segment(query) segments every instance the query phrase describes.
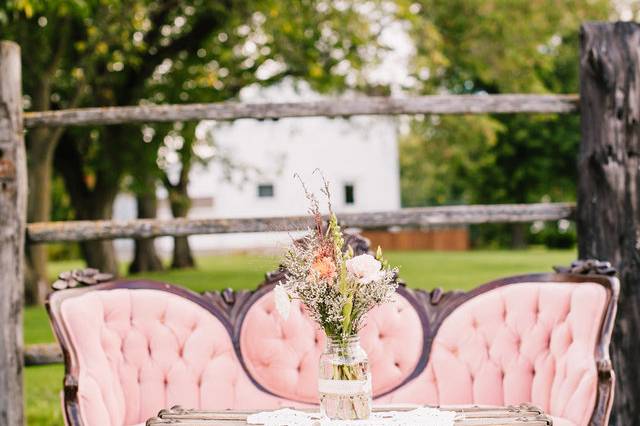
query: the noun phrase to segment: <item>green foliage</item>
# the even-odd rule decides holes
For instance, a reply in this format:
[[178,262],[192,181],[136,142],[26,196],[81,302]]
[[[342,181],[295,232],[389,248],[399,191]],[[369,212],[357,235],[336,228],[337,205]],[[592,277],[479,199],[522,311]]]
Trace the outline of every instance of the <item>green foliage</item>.
[[[434,63],[434,57],[444,57],[446,61],[440,59],[441,68],[429,69],[432,79],[426,82],[425,87],[443,87],[452,92],[459,93],[482,90],[507,93],[528,92],[546,92],[549,88],[543,76],[554,72],[557,58],[567,35],[577,33],[580,23],[586,20],[607,19],[612,7],[609,1],[553,0],[525,1],[498,0],[423,0],[411,3],[404,15],[412,24],[412,33],[419,48],[415,65],[424,63],[424,56],[431,59],[427,63]],[[425,40],[424,27],[436,36]],[[572,54],[577,56],[577,51],[573,49]],[[422,69],[416,68],[417,76]]]
[[[418,2],[407,2],[401,14],[411,25],[411,33],[417,46],[413,66],[418,90],[423,93],[444,92],[463,94],[496,93],[576,93],[578,89],[578,32],[580,23],[585,20],[607,19],[612,7],[607,0],[585,2],[574,0],[560,2],[547,0],[533,2],[498,0],[425,0]],[[434,118],[414,121],[400,143],[403,204],[409,206],[466,203],[498,203],[554,201],[571,201],[575,199],[576,168],[575,163],[579,142],[579,117],[572,115],[497,115]],[[508,226],[497,225],[474,229],[475,243],[507,242]]]
[[51,182],[52,200],[51,220],[56,221],[73,220],[75,217],[71,204],[70,198],[64,187],[64,183],[60,175],[55,174]]
[[421,120],[412,120],[410,131],[400,139],[400,157],[402,200],[403,206],[415,206],[469,203],[475,200],[476,180],[479,173],[495,161],[490,149],[497,143],[497,134],[502,128],[501,124],[486,116],[431,116]]
[[561,221],[559,222],[551,222],[532,226],[532,230],[530,238],[530,242],[533,244],[541,244],[549,248],[564,249],[573,248],[576,244],[577,238],[576,225],[567,221]]

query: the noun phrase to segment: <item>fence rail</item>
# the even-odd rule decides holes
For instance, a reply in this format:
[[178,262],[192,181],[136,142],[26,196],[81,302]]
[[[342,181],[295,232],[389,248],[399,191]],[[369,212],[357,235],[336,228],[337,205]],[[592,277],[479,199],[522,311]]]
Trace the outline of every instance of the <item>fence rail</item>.
[[327,117],[345,117],[361,115],[443,114],[520,113],[570,113],[578,111],[579,99],[576,94],[560,95],[502,94],[498,95],[439,95],[403,98],[377,97],[362,97],[353,99],[325,100],[310,102],[268,103],[250,103],[224,102],[204,104],[152,105],[71,109],[58,111],[28,112],[24,114],[24,127],[57,126],[110,125],[114,124],[198,120],[233,120],[246,118],[259,119],[277,119],[281,118],[322,116]]
[[63,353],[58,343],[44,343],[40,344],[35,344],[27,345],[24,350],[24,365],[27,366],[46,365],[53,364],[59,364],[63,363]]
[[[170,235],[175,236],[185,236],[197,234],[286,231],[304,230],[313,225],[309,216],[238,218],[207,219],[175,219],[169,220],[143,219],[127,221],[72,221],[32,223],[27,226],[27,236],[29,243],[63,242],[123,238],[157,237]],[[353,228],[369,229],[430,227],[444,225],[462,225],[486,223],[509,223],[556,220],[573,217],[575,206],[571,203],[540,203],[530,204],[470,205],[402,209],[396,211],[341,214],[340,221],[343,226]]]

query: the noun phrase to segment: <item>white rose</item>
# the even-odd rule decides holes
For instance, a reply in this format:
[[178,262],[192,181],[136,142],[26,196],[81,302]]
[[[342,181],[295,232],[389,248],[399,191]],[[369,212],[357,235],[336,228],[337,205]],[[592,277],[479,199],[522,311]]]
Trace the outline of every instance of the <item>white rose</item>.
[[346,261],[346,270],[363,284],[366,284],[378,280],[381,276],[382,273],[381,268],[382,267],[381,263],[372,256],[368,254],[362,254]]
[[275,286],[274,291],[275,305],[276,309],[280,315],[284,320],[288,319],[290,312],[290,305],[291,305],[289,296],[286,290],[282,285],[279,284]]

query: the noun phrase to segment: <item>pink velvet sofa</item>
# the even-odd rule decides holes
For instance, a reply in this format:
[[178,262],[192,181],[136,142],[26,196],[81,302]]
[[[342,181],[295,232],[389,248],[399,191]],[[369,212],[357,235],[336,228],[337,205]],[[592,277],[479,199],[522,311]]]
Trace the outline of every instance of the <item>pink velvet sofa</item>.
[[[323,336],[299,305],[284,322],[275,311],[272,288],[282,277],[283,271],[273,273],[254,291],[227,291],[198,294],[176,286],[144,280],[115,281],[57,291],[50,296],[47,304],[54,331],[64,351],[66,370],[63,396],[64,416],[69,425],[141,425],[161,409],[178,404],[184,407],[220,409],[298,407],[316,404],[317,364],[323,345]],[[555,426],[607,425],[613,394],[614,378],[608,350],[618,293],[618,281],[613,275],[562,273],[515,276],[491,282],[466,293],[416,290],[400,286],[396,302],[373,310],[361,335],[373,372],[373,388],[375,403],[462,404],[505,405],[531,403],[553,416]],[[593,272],[593,268],[577,263],[572,271]]]

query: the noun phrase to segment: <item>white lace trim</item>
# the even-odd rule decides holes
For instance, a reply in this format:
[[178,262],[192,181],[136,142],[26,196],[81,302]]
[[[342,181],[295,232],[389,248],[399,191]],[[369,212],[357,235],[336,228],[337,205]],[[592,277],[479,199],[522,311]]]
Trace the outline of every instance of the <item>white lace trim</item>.
[[372,413],[371,417],[367,420],[347,421],[330,420],[322,418],[319,413],[308,413],[287,408],[278,410],[261,412],[248,416],[247,423],[252,425],[275,426],[360,426],[400,425],[407,426],[453,426],[457,413],[452,411],[444,411],[429,407],[421,407],[410,411],[393,411]]

